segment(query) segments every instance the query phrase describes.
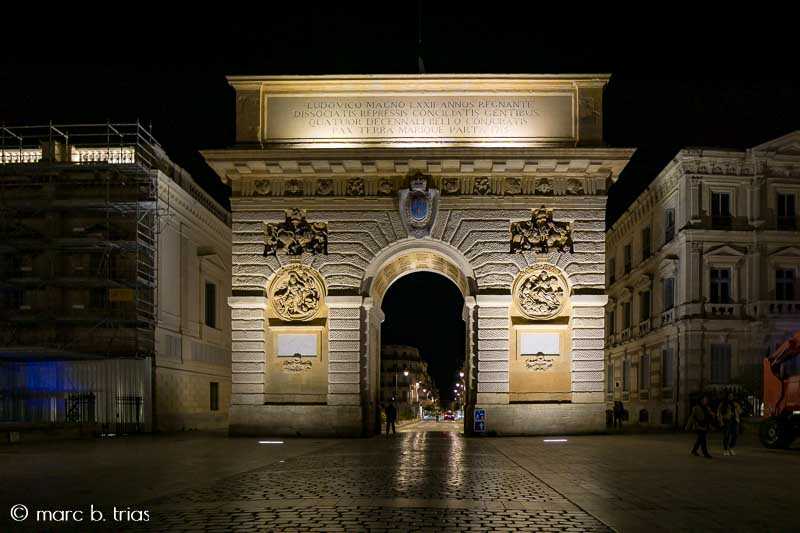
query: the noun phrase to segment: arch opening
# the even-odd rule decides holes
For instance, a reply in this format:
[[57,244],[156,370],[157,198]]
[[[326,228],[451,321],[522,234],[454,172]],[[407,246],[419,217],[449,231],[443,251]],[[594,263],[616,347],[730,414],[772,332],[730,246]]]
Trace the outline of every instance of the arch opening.
[[402,431],[463,431],[468,382],[460,373],[466,373],[466,325],[464,321],[464,294],[454,279],[435,269],[417,269],[398,273],[381,293],[381,307],[385,318],[381,325],[380,378],[379,401],[385,412],[389,404],[395,405]]

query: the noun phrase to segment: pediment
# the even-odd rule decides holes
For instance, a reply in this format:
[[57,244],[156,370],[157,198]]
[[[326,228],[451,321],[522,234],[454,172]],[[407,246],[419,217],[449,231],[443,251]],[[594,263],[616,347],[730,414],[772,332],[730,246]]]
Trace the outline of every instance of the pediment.
[[732,246],[733,245],[721,245],[710,249],[703,255],[708,256],[717,256],[738,257],[743,257],[746,253],[746,249]]
[[771,253],[769,257],[789,257],[800,258],[800,248],[795,246],[790,246],[783,248]]
[[199,249],[197,254],[201,261],[207,262],[207,263],[216,267],[224,271],[226,268],[224,263],[221,257],[216,252]]
[[667,256],[659,263],[658,268],[659,274],[663,275],[666,273],[674,272],[677,269],[679,262],[678,258],[675,256]]
[[772,152],[784,155],[793,155],[800,156],[800,130],[796,130],[778,138],[766,142],[753,148],[753,151],[766,152]]

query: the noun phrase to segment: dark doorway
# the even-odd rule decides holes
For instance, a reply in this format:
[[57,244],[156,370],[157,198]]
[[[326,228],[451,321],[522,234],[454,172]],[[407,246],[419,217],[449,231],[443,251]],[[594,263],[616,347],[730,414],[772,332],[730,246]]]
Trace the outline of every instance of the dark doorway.
[[466,397],[465,383],[463,377],[465,357],[465,324],[463,320],[464,297],[455,284],[443,275],[429,272],[417,272],[400,278],[390,286],[383,299],[382,308],[385,315],[381,333],[381,403],[385,405],[394,399],[400,421],[400,430],[416,431],[463,431],[463,416]]

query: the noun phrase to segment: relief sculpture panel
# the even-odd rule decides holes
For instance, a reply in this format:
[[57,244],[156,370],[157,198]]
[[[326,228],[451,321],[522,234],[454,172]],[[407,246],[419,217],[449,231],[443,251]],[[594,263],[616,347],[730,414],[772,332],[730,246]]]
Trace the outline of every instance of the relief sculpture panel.
[[306,217],[306,210],[293,208],[285,211],[286,220],[282,223],[269,223],[265,225],[265,244],[264,255],[286,255],[295,256],[303,253],[320,254],[327,254],[327,239],[328,233],[327,224],[322,222],[307,222]]
[[521,313],[529,319],[546,320],[557,316],[564,307],[568,294],[567,286],[557,267],[543,263],[531,266],[518,276],[513,289],[514,298]]
[[270,286],[268,293],[273,310],[281,318],[288,321],[303,321],[312,319],[317,315],[322,306],[325,292],[323,281],[313,269],[302,265],[291,265],[278,272]]

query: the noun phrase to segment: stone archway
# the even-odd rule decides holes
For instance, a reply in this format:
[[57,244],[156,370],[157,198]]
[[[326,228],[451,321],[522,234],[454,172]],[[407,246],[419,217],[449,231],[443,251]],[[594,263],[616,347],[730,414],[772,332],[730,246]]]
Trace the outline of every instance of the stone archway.
[[[375,411],[380,391],[381,339],[380,335],[381,325],[385,318],[381,308],[383,299],[392,284],[405,276],[420,272],[431,272],[441,275],[453,283],[461,293],[464,300],[462,319],[465,323],[465,359],[466,367],[464,412],[470,414],[474,398],[473,388],[475,368],[472,335],[474,328],[472,321],[475,300],[469,287],[474,285],[470,264],[458,251],[451,249],[442,243],[434,241],[421,242],[405,241],[390,247],[377,257],[368,270],[362,287],[372,305],[365,317],[366,321],[365,329],[367,334],[366,351],[367,378],[365,387],[369,405],[367,409],[367,419],[371,420],[377,415]],[[471,416],[464,416],[465,431],[471,423]]]
[[[606,301],[604,226],[607,191],[634,151],[604,146],[602,138],[602,95],[607,76],[420,76],[276,77],[230,78],[237,95],[237,147],[203,153],[210,165],[232,189],[232,370],[231,433],[353,435],[368,433],[377,352],[380,348],[381,298],[393,281],[412,271],[431,270],[452,279],[465,295],[472,402],[486,410],[486,429],[503,435],[603,431],[605,406],[604,309]],[[289,301],[291,314],[275,314],[276,297],[265,291],[277,274],[299,267],[321,284],[317,292],[325,295],[318,313],[307,313],[301,298]],[[557,270],[557,280],[542,279],[520,296],[518,281],[533,267]],[[284,365],[285,347],[303,344],[308,358]],[[569,300],[559,307],[552,300],[561,278]]]

